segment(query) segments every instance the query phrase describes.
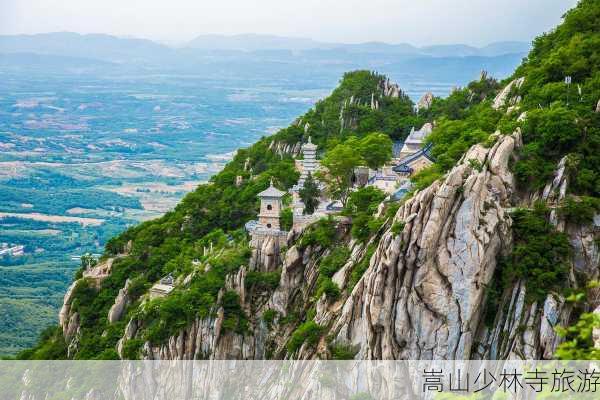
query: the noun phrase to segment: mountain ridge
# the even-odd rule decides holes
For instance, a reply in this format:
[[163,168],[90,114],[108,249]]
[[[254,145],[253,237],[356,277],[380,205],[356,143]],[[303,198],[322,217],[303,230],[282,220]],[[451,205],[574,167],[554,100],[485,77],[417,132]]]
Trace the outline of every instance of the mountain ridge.
[[[200,35],[181,46],[170,46],[147,39],[114,36],[107,34],[80,34],[72,32],[53,32],[49,33],[22,35],[0,35],[0,52],[29,52],[59,55],[80,55],[87,51],[93,50],[104,56],[122,58],[125,51],[136,52],[148,58],[151,52],[174,53],[177,49],[218,50],[243,51],[248,52],[264,50],[286,50],[299,51],[320,49],[321,50],[334,50],[345,49],[349,51],[362,53],[369,52],[387,52],[406,55],[452,56],[496,56],[511,53],[525,53],[529,48],[529,43],[513,41],[495,42],[482,47],[477,47],[461,44],[417,47],[406,43],[393,44],[382,42],[369,42],[349,44],[320,42],[309,38],[297,38],[272,35],[251,34],[229,35]],[[67,50],[75,53],[66,54]]]
[[[600,273],[600,158],[600,60],[598,56],[600,5],[596,0],[582,0],[556,29],[536,39],[533,50],[511,76],[501,83],[484,73],[466,87],[454,90],[447,98],[433,98],[429,107],[416,111],[411,100],[385,76],[365,70],[346,73],[335,90],[289,126],[245,149],[240,149],[230,163],[206,185],[189,194],[171,213],[127,230],[107,244],[105,254],[95,266],[84,266],[65,297],[60,326],[49,330],[36,347],[20,354],[19,358],[266,359],[491,359],[600,358],[592,333],[600,327],[596,281]],[[434,163],[410,178],[414,188],[404,199],[385,201],[371,188],[356,188],[356,197],[340,214],[290,231],[283,250],[270,241],[251,247],[242,225],[258,213],[257,194],[272,184],[286,190],[296,183],[295,150],[310,137],[326,156],[378,131],[395,140],[404,140],[412,127],[436,122],[428,138]],[[165,275],[171,274],[174,290],[163,298],[152,298],[147,291]],[[580,86],[578,102],[564,81],[566,74]]]

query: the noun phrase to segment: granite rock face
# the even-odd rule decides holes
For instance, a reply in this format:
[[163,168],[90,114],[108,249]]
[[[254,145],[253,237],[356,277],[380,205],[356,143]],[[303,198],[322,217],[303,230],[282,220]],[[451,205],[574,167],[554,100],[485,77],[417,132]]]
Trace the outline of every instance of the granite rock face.
[[92,267],[84,270],[82,278],[75,280],[68,289],[64,297],[62,306],[59,312],[59,324],[63,331],[63,333],[68,343],[72,338],[79,330],[79,317],[77,313],[73,311],[71,306],[77,285],[81,283],[84,279],[93,285],[98,287],[104,279],[110,275],[114,258],[109,258],[104,261],[99,263]]
[[430,108],[433,101],[434,96],[432,92],[427,92],[420,98],[416,105],[417,110],[426,110]]
[[390,82],[389,78],[388,78],[381,81],[379,86],[383,96],[387,97],[398,98],[401,94],[402,92],[398,84],[392,83]]
[[280,244],[278,239],[273,237],[266,237],[266,238],[259,240],[255,249],[253,249],[250,261],[250,268],[254,270],[265,271],[272,271],[276,269],[280,262]]
[[128,278],[123,288],[119,290],[118,294],[113,305],[109,310],[107,318],[109,323],[113,323],[121,319],[126,308],[130,301],[128,294],[128,292],[131,282]]
[[[228,330],[224,328],[225,312],[220,303],[225,290],[234,290],[240,297],[240,302],[245,313],[249,314],[260,301],[250,303],[245,281],[247,273],[246,267],[241,267],[237,273],[229,274],[225,280],[225,287],[219,294],[217,304],[208,317],[195,319],[193,323],[158,346],[148,342],[144,343],[141,353],[143,359],[152,360],[180,360],[203,359],[217,360],[230,359],[264,359],[264,347],[266,332],[264,324],[254,327],[252,335],[246,335]],[[131,320],[128,324],[123,337],[118,344],[119,354],[121,354],[124,344],[136,336],[138,329],[144,321]]]
[[[397,212],[394,220],[404,222],[405,226],[400,236],[389,232],[384,234],[370,262],[370,266],[343,305],[343,310],[333,327],[338,341],[348,342],[360,348],[357,358],[374,359],[438,359],[467,358],[471,356],[475,335],[481,319],[486,284],[490,284],[496,263],[496,256],[510,244],[510,219],[506,210],[514,190],[512,174],[508,170],[508,162],[515,147],[521,145],[519,132],[500,138],[490,150],[478,145],[473,147],[443,181],[439,181],[407,201]],[[474,169],[472,159],[485,166],[480,170]]]
[[280,156],[287,155],[297,157],[301,152],[301,143],[299,142],[293,144],[289,144],[284,142],[272,141],[268,148]]
[[513,80],[504,88],[500,91],[493,101],[492,108],[496,109],[500,109],[506,105],[513,106],[520,101],[520,96],[511,96],[511,92],[516,89],[519,89],[523,84],[525,79],[526,78],[522,77],[517,79]]

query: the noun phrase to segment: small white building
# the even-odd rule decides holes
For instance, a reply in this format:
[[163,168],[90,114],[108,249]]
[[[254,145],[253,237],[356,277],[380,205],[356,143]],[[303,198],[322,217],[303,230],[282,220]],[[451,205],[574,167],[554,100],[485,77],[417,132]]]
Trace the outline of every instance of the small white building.
[[404,142],[398,158],[400,160],[413,154],[421,149],[424,141],[431,132],[432,132],[433,126],[431,123],[425,123],[419,130],[415,131],[413,126],[410,133]]
[[174,289],[174,277],[170,274],[166,277],[162,278],[159,282],[152,286],[149,292],[150,299],[168,296]]

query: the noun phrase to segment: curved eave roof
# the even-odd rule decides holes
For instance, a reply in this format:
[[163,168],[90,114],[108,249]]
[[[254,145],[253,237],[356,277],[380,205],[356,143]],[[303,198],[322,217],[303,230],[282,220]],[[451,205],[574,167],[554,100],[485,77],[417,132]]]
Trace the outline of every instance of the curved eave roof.
[[277,198],[285,196],[285,192],[279,190],[273,186],[270,186],[265,190],[261,192],[256,196],[261,197],[270,197]]
[[405,158],[396,166],[392,168],[393,171],[398,172],[412,172],[412,168],[408,165],[421,157],[424,157],[433,163],[437,160],[429,153],[431,149],[434,145],[430,143],[422,149],[410,155]]

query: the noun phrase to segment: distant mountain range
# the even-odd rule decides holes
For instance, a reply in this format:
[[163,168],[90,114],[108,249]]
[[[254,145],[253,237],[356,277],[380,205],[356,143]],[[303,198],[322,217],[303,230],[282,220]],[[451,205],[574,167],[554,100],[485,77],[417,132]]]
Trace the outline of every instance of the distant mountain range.
[[[429,82],[445,82],[449,85],[461,85],[477,77],[483,68],[498,79],[506,76],[518,65],[529,49],[529,44],[521,42],[497,42],[480,48],[462,44],[416,47],[409,44],[390,44],[378,42],[355,44],[327,43],[306,39],[254,34],[230,36],[202,35],[183,45],[176,47],[144,39],[124,38],[101,34],[81,34],[65,32],[43,34],[0,36],[0,68],[11,73],[50,73],[67,74],[90,73],[127,75],[143,73],[185,73],[221,79],[225,76],[244,80],[268,77],[302,80],[311,77],[334,83],[344,72],[357,69],[369,69],[388,74],[407,87],[419,80],[429,89]],[[442,94],[447,89],[439,89]]]
[[263,51],[283,50],[298,52],[316,50],[339,53],[385,53],[390,55],[448,57],[481,56],[491,57],[508,54],[525,53],[529,50],[530,44],[522,42],[496,42],[480,48],[462,44],[443,45],[416,47],[409,44],[390,44],[379,42],[371,42],[356,44],[326,43],[304,38],[294,38],[270,35],[248,34],[228,36],[220,35],[200,35],[180,48],[175,48],[146,39],[122,38],[104,34],[88,34],[84,35],[68,32],[59,32],[31,35],[0,35],[0,53],[33,53],[97,59],[114,62],[130,62],[141,61],[161,62],[167,57],[172,57],[180,53],[189,53],[195,51],[265,52]]
[[298,51],[315,49],[336,50],[344,49],[352,52],[367,53],[387,52],[396,54],[411,55],[424,55],[444,57],[449,56],[495,56],[516,53],[525,53],[529,51],[530,44],[525,42],[512,41],[496,42],[480,48],[462,44],[438,45],[434,46],[418,47],[405,43],[397,44],[390,44],[382,42],[368,42],[356,44],[327,43],[305,38],[294,38],[269,35],[247,34],[229,36],[219,35],[201,35],[187,43],[186,47],[208,50],[224,50],[247,51],[272,50],[294,50]]
[[144,39],[121,38],[103,34],[90,34],[84,35],[68,32],[59,32],[31,35],[6,35],[0,36],[0,53],[32,53],[48,55],[96,59],[113,62],[158,61],[166,54],[175,52],[172,48]]
[[187,47],[208,50],[225,50],[246,51],[269,50],[304,50],[329,47],[328,44],[316,41],[311,39],[286,37],[272,35],[250,34],[231,35],[230,36],[222,35],[201,35],[190,41],[184,46]]

